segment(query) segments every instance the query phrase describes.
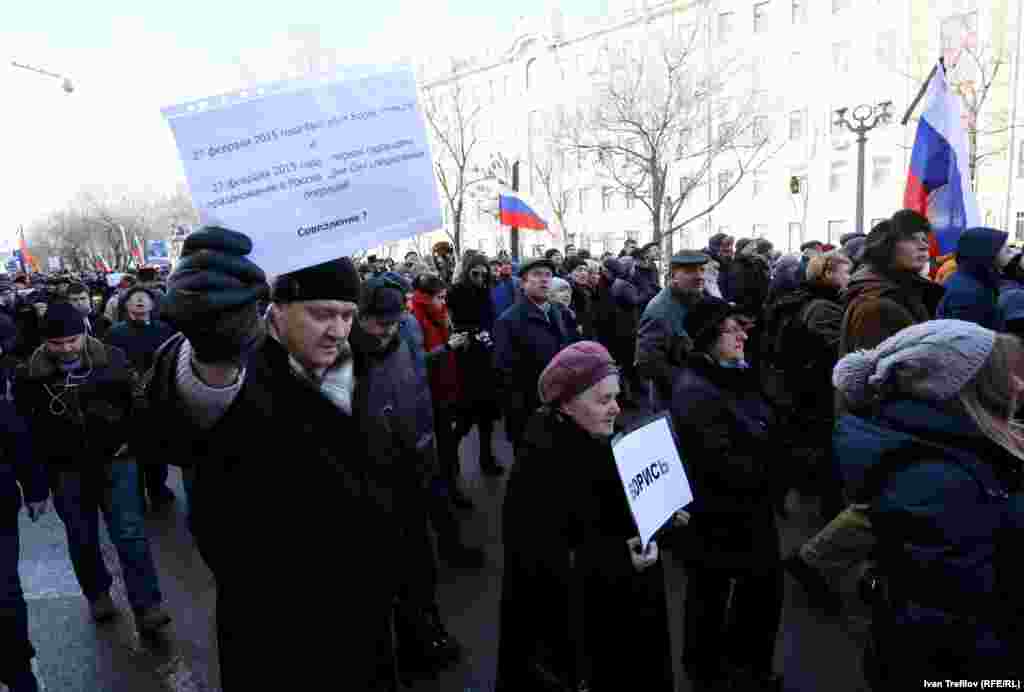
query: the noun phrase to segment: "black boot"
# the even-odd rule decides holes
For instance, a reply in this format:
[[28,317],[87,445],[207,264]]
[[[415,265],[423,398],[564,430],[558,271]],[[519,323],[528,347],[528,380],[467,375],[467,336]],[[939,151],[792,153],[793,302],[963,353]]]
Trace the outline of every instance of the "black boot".
[[25,664],[7,671],[0,672],[0,684],[6,685],[9,692],[39,692],[38,682],[32,669],[30,662],[25,662]]
[[842,611],[842,597],[834,591],[823,574],[804,560],[797,549],[782,561],[783,567],[805,591],[812,606],[821,610],[831,617],[837,617]]
[[494,424],[493,421],[479,423],[480,439],[480,465],[482,473],[487,476],[496,477],[503,475],[506,470],[498,464],[494,456],[492,446],[493,428]]

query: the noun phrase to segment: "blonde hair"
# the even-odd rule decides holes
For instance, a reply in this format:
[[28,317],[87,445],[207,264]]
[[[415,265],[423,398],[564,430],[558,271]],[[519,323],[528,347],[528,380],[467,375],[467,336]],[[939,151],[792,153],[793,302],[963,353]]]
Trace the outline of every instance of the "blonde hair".
[[1018,337],[1008,334],[997,334],[992,353],[977,374],[958,394],[959,403],[985,436],[1019,460],[1024,461],[1024,426],[1015,420],[1018,407],[1017,390],[1011,379],[1024,361],[1024,345]]
[[807,265],[806,274],[807,280],[814,283],[822,281],[826,273],[835,269],[837,266],[845,264],[852,267],[853,261],[844,253],[840,250],[836,250],[831,252],[816,256],[811,259]]

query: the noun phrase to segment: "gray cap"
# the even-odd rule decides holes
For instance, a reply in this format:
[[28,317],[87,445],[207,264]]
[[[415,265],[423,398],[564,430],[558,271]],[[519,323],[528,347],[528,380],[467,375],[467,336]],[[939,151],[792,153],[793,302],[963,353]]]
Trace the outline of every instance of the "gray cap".
[[670,267],[681,266],[702,266],[707,264],[710,260],[709,256],[701,252],[685,250],[672,256],[670,263]]
[[551,260],[544,257],[539,257],[530,259],[523,263],[519,269],[518,276],[523,277],[530,271],[537,268],[546,267],[555,275],[557,268]]

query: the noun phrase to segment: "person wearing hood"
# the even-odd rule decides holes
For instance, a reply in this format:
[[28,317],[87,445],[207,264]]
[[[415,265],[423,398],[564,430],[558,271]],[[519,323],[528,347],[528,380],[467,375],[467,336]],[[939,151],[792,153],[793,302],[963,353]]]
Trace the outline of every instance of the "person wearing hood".
[[845,295],[846,306],[839,349],[840,356],[862,349],[872,348],[903,328],[932,319],[944,292],[943,288],[922,277],[921,272],[929,264],[929,235],[931,228],[927,218],[911,210],[901,210],[872,229],[865,243],[862,266],[852,277]]
[[[536,385],[543,406],[531,416],[508,481],[502,511],[502,536],[506,557],[502,582],[497,691],[502,692],[584,689],[671,692],[673,685],[663,565],[659,558],[660,532],[643,550],[624,496],[610,442],[620,410],[617,402],[619,369],[606,349],[596,342],[582,341],[562,349],[545,368]],[[638,665],[623,666],[625,660]]]
[[495,458],[493,450],[493,434],[495,422],[501,417],[495,394],[497,384],[492,361],[494,324],[497,317],[492,299],[487,259],[477,254],[467,262],[458,281],[448,291],[447,307],[455,332],[468,335],[466,347],[456,352],[455,356],[461,375],[461,391],[458,403],[456,444],[477,425],[479,433],[479,459],[482,472],[490,476],[500,476],[505,472]]
[[1024,536],[1024,496],[1021,471],[1024,466],[1024,437],[1016,420],[1024,391],[1024,347],[1018,337],[957,320],[937,320],[909,327],[870,350],[846,355],[835,368],[834,384],[853,405],[853,412],[838,420],[834,448],[850,495],[863,506],[876,536],[877,571],[885,585],[886,598],[877,600],[871,628],[875,660],[867,674],[874,687],[897,690],[917,688],[923,680],[1019,679],[1022,674],[1020,625],[1024,604],[1018,585],[1024,573],[1015,554]]
[[737,247],[737,255],[729,268],[731,293],[725,294],[725,298],[739,306],[742,312],[752,317],[760,315],[768,296],[772,275],[768,256],[774,247],[769,241],[754,239],[745,244],[741,250]]
[[787,294],[797,290],[806,278],[806,264],[810,259],[793,255],[788,255],[783,257],[776,263],[765,304],[767,306],[782,298]]
[[937,307],[937,317],[945,319],[958,319],[973,322],[983,327],[997,331],[1005,331],[1005,320],[998,303],[1000,276],[1019,252],[1008,243],[1009,236],[1005,232],[989,228],[979,227],[966,230],[958,240],[956,254],[956,271],[945,284],[945,294]]
[[691,516],[688,527],[678,530],[672,548],[687,568],[683,665],[695,689],[716,689],[730,679],[744,690],[781,690],[781,679],[773,673],[773,660],[782,607],[782,574],[779,563],[778,536],[771,489],[774,485],[768,462],[783,451],[774,436],[774,416],[761,395],[756,375],[746,362],[747,333],[737,318],[737,307],[718,299],[706,297],[687,311],[684,326],[693,343],[686,366],[673,388],[670,410],[693,489],[694,502],[684,508]]

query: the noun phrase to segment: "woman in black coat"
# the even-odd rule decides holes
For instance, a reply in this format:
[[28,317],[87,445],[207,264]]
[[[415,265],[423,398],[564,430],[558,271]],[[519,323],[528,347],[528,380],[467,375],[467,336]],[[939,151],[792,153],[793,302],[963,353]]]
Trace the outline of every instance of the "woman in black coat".
[[[673,391],[671,410],[695,499],[688,508],[691,518],[688,527],[677,532],[673,548],[686,564],[688,577],[685,609],[684,666],[697,689],[712,689],[730,679],[741,679],[745,689],[781,690],[781,678],[773,674],[772,661],[781,612],[782,588],[778,541],[767,462],[772,458],[772,413],[759,392],[757,379],[744,360],[745,333],[734,316],[736,308],[717,298],[705,297],[686,317],[685,326],[695,345]],[[732,587],[731,614],[726,613]]]
[[532,416],[517,452],[503,507],[505,562],[501,608],[498,690],[574,690],[586,679],[593,691],[633,689],[649,692],[671,692],[673,686],[663,574],[655,540],[644,553],[633,552],[628,542],[637,535],[612,452],[610,438],[617,415],[618,371],[606,350],[596,342],[579,342],[561,351],[541,375],[539,387],[545,406]]

